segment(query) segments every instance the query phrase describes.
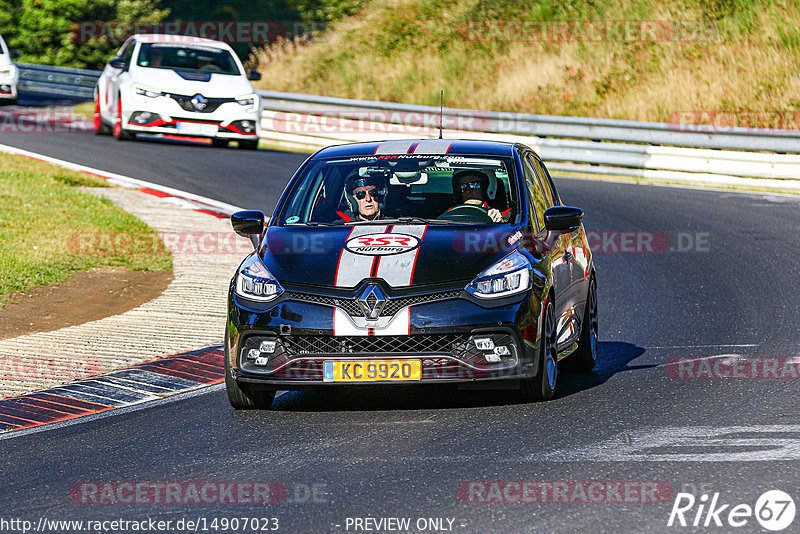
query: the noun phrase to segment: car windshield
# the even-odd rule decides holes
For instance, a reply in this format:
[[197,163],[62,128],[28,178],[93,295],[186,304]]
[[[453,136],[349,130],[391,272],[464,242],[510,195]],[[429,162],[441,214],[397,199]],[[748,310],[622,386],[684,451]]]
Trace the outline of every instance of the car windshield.
[[148,43],[143,43],[140,48],[136,65],[144,67],[175,70],[183,72],[236,75],[242,74],[231,53],[227,50],[204,45]]
[[431,224],[485,224],[514,222],[518,214],[517,188],[513,175],[513,159],[491,156],[440,156],[407,154],[394,156],[370,156],[339,158],[321,158],[312,161],[294,182],[276,216],[278,225],[303,224],[368,224],[374,221],[423,222]]

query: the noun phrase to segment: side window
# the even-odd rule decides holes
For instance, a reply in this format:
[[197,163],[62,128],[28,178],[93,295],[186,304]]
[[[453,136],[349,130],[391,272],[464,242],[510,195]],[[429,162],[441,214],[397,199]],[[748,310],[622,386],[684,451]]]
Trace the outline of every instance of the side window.
[[125,59],[126,65],[130,66],[130,64],[135,46],[135,41],[131,40],[124,44],[122,48],[121,48],[116,56]]
[[134,48],[135,50],[136,42],[132,40],[124,53],[122,57],[125,59],[126,64],[128,67],[131,65],[131,61],[133,56]]
[[536,221],[537,231],[544,229],[544,212],[546,209],[546,202],[533,170],[527,158],[523,159],[523,173],[526,184],[526,188],[532,211],[531,215],[532,219]]
[[537,171],[541,170],[542,174],[541,175],[543,184],[549,189],[550,195],[553,201],[553,205],[561,205],[560,199],[558,195],[553,181],[548,171],[545,166],[541,161],[536,158],[533,158]]
[[537,176],[537,182],[546,200],[547,207],[551,207],[555,205],[552,192],[550,185],[545,176],[542,168],[537,159],[528,154],[525,158],[525,161],[534,169]]

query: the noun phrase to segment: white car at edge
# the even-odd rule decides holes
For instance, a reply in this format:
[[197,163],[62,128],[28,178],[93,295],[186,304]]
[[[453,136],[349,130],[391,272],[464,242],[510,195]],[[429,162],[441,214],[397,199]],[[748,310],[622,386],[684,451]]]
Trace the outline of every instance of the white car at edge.
[[19,75],[19,68],[12,63],[12,59],[17,56],[16,51],[9,50],[1,35],[0,37],[0,102],[13,104],[17,102]]
[[249,80],[261,78],[254,70],[248,75],[233,50],[223,42],[202,38],[167,35],[138,34],[132,36],[122,45],[116,57],[109,61],[99,79],[95,92],[94,128],[97,134],[111,133],[119,140],[132,139],[138,133],[146,133],[195,138],[210,138],[215,146],[225,146],[232,140],[237,141],[240,148],[257,149],[260,124],[260,101]]

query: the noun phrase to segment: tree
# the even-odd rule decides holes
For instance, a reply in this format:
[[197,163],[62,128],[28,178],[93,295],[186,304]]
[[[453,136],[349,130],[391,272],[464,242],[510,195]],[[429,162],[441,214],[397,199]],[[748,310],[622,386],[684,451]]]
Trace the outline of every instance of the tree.
[[[122,44],[119,40],[109,37],[108,28],[115,28],[122,24],[137,22],[159,22],[168,15],[168,10],[158,9],[158,0],[0,0],[16,7],[10,22],[13,27],[3,29],[8,35],[9,46],[18,49],[23,54],[19,61],[63,66],[100,69]],[[9,23],[0,18],[0,28]]]

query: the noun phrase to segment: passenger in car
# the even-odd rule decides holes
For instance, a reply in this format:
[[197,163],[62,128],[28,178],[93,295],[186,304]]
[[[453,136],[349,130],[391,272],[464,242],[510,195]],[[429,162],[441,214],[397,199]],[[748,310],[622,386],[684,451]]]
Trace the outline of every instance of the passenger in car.
[[452,179],[454,195],[454,199],[457,205],[467,204],[477,206],[487,210],[489,217],[496,223],[506,222],[505,217],[511,210],[502,213],[497,209],[492,207],[488,204],[489,198],[488,191],[490,183],[489,176],[484,172],[477,170],[469,169],[455,172]]

